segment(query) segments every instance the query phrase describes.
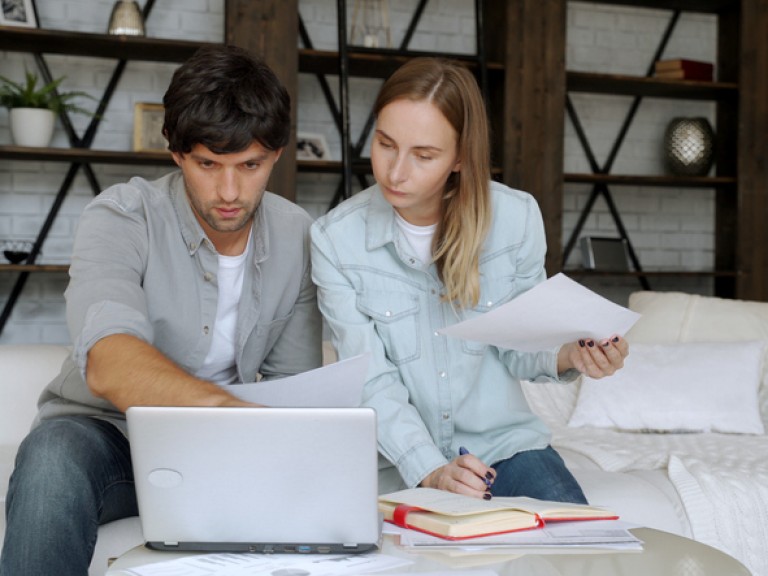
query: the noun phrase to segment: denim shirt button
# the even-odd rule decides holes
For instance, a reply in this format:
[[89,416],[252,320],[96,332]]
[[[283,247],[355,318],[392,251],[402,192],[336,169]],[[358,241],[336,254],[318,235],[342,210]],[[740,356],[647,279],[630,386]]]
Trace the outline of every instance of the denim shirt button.
[[203,332],[206,336],[209,332],[209,326],[204,326],[203,328]]
[[492,301],[488,301],[486,304],[487,307],[491,307],[493,304],[493,302]]
[[203,276],[204,281],[209,282],[212,280],[213,276],[210,272],[206,272]]
[[385,316],[387,317],[391,317],[392,314],[391,311],[387,310],[386,312],[385,310]]
[[439,374],[440,378],[446,378],[447,374],[447,372],[443,371],[442,370]]
[[450,413],[446,412],[443,412],[442,417],[445,421],[446,420],[450,419]]
[[441,335],[436,331],[432,334],[437,337]]

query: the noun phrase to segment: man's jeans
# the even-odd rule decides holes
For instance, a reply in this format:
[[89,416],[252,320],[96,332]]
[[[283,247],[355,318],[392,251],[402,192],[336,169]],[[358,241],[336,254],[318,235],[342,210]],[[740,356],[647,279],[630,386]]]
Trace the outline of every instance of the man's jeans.
[[115,426],[103,421],[79,415],[46,420],[32,430],[20,447],[10,484],[6,504],[6,530],[0,565],[0,576],[86,576],[94,549],[99,525],[117,519],[138,514],[128,440]]
[[579,485],[565,465],[560,455],[551,446],[545,449],[525,451],[519,453],[510,458],[496,463],[492,467],[497,471],[496,479],[491,489],[492,496],[526,496],[544,500],[579,503],[588,503]]

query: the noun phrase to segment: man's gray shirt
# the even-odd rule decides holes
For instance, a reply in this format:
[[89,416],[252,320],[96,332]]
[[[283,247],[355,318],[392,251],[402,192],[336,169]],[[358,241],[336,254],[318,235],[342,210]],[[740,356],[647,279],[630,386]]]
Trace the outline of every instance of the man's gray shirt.
[[[92,415],[112,421],[124,430],[124,415],[110,403],[91,394],[84,377],[88,352],[96,341],[113,334],[129,334],[151,344],[188,373],[195,374],[206,358],[214,332],[218,299],[217,278],[219,256],[194,215],[186,195],[181,172],[176,171],[151,183],[140,177],[107,189],[86,206],[78,225],[66,297],[68,322],[74,350],[57,378],[47,386],[39,401],[41,419],[64,414]],[[250,250],[238,311],[235,348],[237,370],[240,382],[252,382],[260,375],[268,379],[292,375],[321,365],[321,319],[317,308],[315,287],[311,279],[308,230],[313,220],[302,208],[267,191],[254,217]]]

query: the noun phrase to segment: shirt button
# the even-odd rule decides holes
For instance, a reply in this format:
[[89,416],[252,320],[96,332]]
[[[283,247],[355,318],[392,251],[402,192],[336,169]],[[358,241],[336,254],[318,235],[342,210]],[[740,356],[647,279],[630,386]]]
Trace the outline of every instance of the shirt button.
[[442,370],[439,374],[440,378],[446,378],[447,376],[447,372],[443,371]]
[[387,310],[386,312],[385,310],[385,316],[387,317],[391,317],[392,314],[391,311]]
[[212,280],[213,276],[211,273],[207,272],[206,272],[203,277],[206,282],[210,282]]
[[438,337],[440,334],[436,331],[432,334],[434,334],[434,336]]
[[493,305],[493,302],[492,301],[488,301],[486,304],[487,307],[489,307]]
[[442,417],[445,421],[446,420],[450,419],[450,413],[446,412],[445,411],[442,415]]
[[209,326],[204,326],[203,328],[203,332],[206,336],[209,332]]
[[192,242],[190,242],[189,245],[189,250],[193,251],[195,250],[197,246],[196,243]]

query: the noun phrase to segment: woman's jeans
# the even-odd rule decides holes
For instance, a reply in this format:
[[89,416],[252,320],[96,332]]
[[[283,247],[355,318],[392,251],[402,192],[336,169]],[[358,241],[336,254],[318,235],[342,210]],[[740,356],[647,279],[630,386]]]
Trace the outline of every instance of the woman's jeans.
[[519,453],[508,459],[500,461],[492,465],[497,474],[491,489],[492,496],[525,496],[544,500],[579,503],[588,503],[579,485],[566,466],[560,455],[550,446],[544,449],[524,451]]
[[27,437],[20,446],[6,501],[6,533],[0,563],[0,576],[86,576],[94,549],[99,525],[113,520],[138,514],[128,440],[116,427],[106,421],[80,416],[69,416],[42,421]]

